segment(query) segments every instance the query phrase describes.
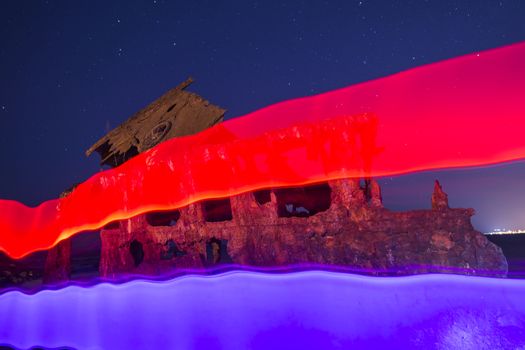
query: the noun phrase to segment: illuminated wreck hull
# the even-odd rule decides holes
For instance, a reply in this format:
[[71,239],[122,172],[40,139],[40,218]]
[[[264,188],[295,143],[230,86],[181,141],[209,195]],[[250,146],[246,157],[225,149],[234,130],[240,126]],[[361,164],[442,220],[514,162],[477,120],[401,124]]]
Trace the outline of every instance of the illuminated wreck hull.
[[220,264],[231,264],[247,266],[281,266],[302,264],[348,266],[365,273],[380,274],[408,274],[434,272],[446,272],[493,276],[506,276],[507,262],[499,247],[491,243],[480,233],[474,230],[470,221],[473,209],[449,209],[448,205],[428,210],[393,212],[383,208],[377,183],[372,179],[364,189],[356,179],[344,179],[310,186],[249,192],[228,198],[198,202],[174,211],[154,212],[107,225],[101,232],[102,245],[100,267],[100,277],[117,279],[127,274],[150,275],[169,275],[185,269],[207,269]]

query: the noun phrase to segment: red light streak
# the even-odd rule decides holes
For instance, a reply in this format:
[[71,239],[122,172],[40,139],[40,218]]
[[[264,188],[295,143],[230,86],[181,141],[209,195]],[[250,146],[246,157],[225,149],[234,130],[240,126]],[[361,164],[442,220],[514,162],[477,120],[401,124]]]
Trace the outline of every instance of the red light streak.
[[[168,141],[116,168],[96,174],[76,188],[68,197],[45,202],[33,209],[14,201],[0,200],[0,248],[15,259],[37,250],[47,249],[62,240],[82,231],[97,229],[109,222],[127,218],[149,211],[177,208],[207,198],[229,196],[259,188],[298,185],[346,177],[381,176],[433,169],[484,165],[525,158],[525,42],[411,69],[394,75],[322,94],[278,103],[206,130],[198,134]],[[491,142],[495,136],[499,142]]]

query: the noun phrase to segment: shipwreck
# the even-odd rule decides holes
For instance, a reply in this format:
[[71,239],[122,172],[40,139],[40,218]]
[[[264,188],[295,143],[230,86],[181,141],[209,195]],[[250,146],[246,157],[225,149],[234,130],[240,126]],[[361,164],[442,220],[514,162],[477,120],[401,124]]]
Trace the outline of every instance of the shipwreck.
[[[301,187],[267,188],[226,198],[203,200],[175,210],[151,212],[125,220],[109,223],[100,230],[101,247],[99,267],[100,276],[107,279],[115,279],[128,274],[157,276],[183,269],[206,269],[222,264],[235,264],[247,266],[282,266],[302,264],[319,264],[335,266],[346,266],[376,274],[406,274],[440,272],[495,276],[506,276],[507,262],[500,248],[492,243],[470,224],[474,209],[450,208],[447,197],[437,180],[431,198],[431,209],[400,212],[393,212],[383,207],[380,185],[374,178],[359,179],[351,178],[330,181]],[[101,157],[101,164],[114,167],[168,139],[193,134],[223,121],[225,110],[186,90],[193,80],[189,79],[177,87],[169,91],[103,137],[87,150],[87,156],[97,151]],[[48,252],[43,279],[48,283],[69,280],[71,272],[71,243],[69,239],[61,242]]]

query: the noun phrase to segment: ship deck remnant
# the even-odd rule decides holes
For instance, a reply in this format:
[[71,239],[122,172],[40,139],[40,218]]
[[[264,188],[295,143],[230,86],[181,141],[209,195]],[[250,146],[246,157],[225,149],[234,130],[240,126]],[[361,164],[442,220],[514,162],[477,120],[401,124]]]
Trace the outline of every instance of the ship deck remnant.
[[134,115],[100,139],[85,152],[88,157],[95,151],[101,155],[101,164],[117,166],[134,156],[149,149],[162,142],[172,138],[194,134],[221,122],[224,116],[225,110],[210,103],[198,95],[184,90],[194,81],[190,78],[169,91]]

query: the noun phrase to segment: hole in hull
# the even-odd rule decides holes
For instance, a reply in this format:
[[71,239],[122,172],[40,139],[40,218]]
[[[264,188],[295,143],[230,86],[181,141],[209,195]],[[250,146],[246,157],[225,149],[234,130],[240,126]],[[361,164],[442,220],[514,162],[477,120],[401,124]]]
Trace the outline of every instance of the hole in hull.
[[186,252],[183,251],[179,249],[177,245],[173,240],[174,239],[168,239],[164,245],[166,249],[161,254],[160,258],[163,260],[167,260],[171,259],[175,257],[178,257],[186,255]]
[[166,211],[152,212],[146,214],[146,219],[147,223],[151,226],[167,226],[165,227],[175,226],[178,221],[180,217],[180,213],[179,210],[174,210],[170,211]]
[[270,202],[271,200],[271,190],[267,189],[262,189],[264,190],[260,190],[253,192],[255,199],[259,205],[263,205]]
[[327,210],[330,208],[331,202],[331,187],[326,183],[325,183],[302,187],[284,188],[274,190],[277,199],[278,213],[278,217],[308,217]]
[[217,199],[207,200],[203,202],[204,217],[207,222],[215,222],[228,221],[232,220],[232,216],[231,203],[229,198],[222,199]]
[[232,258],[228,255],[227,248],[228,240],[224,239],[212,238],[206,242],[206,265],[210,266],[211,265],[223,264],[228,263],[232,263]]
[[142,262],[144,258],[144,252],[142,243],[141,243],[137,240],[133,240],[130,244],[130,254],[132,255],[135,267],[139,266]]

